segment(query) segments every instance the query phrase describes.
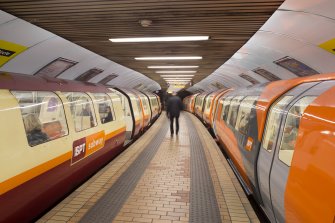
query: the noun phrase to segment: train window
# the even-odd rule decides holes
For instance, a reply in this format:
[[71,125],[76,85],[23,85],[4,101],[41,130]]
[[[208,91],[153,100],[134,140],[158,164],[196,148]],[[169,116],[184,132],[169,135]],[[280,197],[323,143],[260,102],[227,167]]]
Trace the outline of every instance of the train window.
[[235,127],[235,129],[239,131],[243,134],[247,134],[248,129],[249,125],[249,121],[252,109],[254,110],[255,109],[255,105],[254,105],[258,97],[256,96],[247,96],[241,103],[240,108],[238,112],[237,119]]
[[280,122],[280,115],[283,111],[284,107],[290,102],[293,97],[294,96],[285,96],[281,98],[276,102],[276,103],[271,106],[268,116],[265,129],[265,134],[262,143],[262,147],[268,151],[271,151],[278,132],[278,125]]
[[94,102],[97,104],[100,117],[101,123],[107,123],[115,120],[115,113],[112,102],[110,98],[107,94],[101,93],[92,93],[95,99]]
[[210,106],[213,96],[210,96],[207,100],[206,110],[207,109],[211,108],[210,107]]
[[157,106],[157,102],[156,99],[152,98],[154,99],[151,99],[152,103],[153,106]]
[[112,92],[115,93],[119,97],[121,101],[121,105],[123,110],[124,115],[126,116],[130,116],[130,111],[129,107],[128,100],[123,94],[117,91]]
[[228,113],[232,96],[228,96],[230,97],[225,98],[223,102],[222,113],[221,119],[225,121],[226,123],[227,119]]
[[241,100],[245,97],[243,96],[237,96],[233,98],[230,104],[229,112],[228,114],[227,121],[228,119],[228,124],[233,127],[235,126],[238,112],[239,107]]
[[68,129],[62,103],[58,96],[54,92],[31,91],[12,91],[12,93],[16,98],[20,107],[28,142],[30,146],[35,146],[42,143],[59,138],[63,136],[68,135]]
[[144,110],[147,111],[148,109],[147,101],[145,97],[143,96],[141,96],[141,99]]
[[301,117],[307,107],[316,97],[314,96],[306,96],[297,101],[290,109],[288,112],[287,117],[285,123],[283,134],[280,146],[279,155],[279,159],[289,166],[291,166],[291,162],[293,157],[294,150],[298,133],[299,126]]
[[138,106],[139,113],[142,113],[142,109],[140,103],[140,99],[136,98],[137,108]]
[[92,102],[90,98],[86,93],[76,92],[64,92],[64,94],[70,103],[70,107],[73,120],[74,121],[75,131],[79,132],[80,131],[91,128],[97,125],[96,119],[94,111]]

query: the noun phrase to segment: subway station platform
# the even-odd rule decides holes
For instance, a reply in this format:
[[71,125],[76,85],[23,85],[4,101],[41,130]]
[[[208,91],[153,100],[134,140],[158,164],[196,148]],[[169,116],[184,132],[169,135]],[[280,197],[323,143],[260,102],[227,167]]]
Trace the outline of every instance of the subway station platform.
[[191,114],[184,112],[180,118],[180,129],[179,136],[170,137],[169,122],[164,113],[142,137],[80,187],[36,222],[100,222],[113,222],[117,223],[124,222],[169,222],[173,223],[184,222],[214,223],[219,222],[259,222],[257,217],[232,170],[213,139],[201,122]]

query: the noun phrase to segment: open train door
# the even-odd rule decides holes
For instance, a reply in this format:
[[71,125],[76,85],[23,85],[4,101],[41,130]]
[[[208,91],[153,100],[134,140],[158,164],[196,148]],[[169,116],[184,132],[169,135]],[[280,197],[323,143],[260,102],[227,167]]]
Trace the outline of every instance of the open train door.
[[134,136],[134,127],[135,119],[131,105],[130,99],[127,94],[122,91],[119,89],[114,89],[110,88],[111,91],[119,96],[120,98],[126,124],[126,138],[124,144],[125,145],[129,143],[133,140]]

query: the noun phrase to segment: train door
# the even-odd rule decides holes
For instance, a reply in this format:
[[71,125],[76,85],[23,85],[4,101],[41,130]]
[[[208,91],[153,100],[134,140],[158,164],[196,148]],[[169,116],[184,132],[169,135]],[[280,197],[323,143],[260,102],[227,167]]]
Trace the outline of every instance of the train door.
[[124,117],[126,125],[126,138],[124,143],[125,145],[129,143],[133,138],[134,127],[135,119],[134,115],[131,109],[130,98],[129,98],[124,94],[116,90],[112,89],[110,89],[112,92],[116,94],[120,97],[122,109],[124,114]]
[[306,108],[314,101],[317,96],[321,94],[325,91],[334,86],[335,81],[327,81],[316,85],[296,98],[287,108],[285,113],[283,119],[279,134],[275,151],[275,157],[272,166],[272,170],[270,176],[270,189],[273,207],[275,215],[277,222],[285,222],[285,217],[284,196],[288,177],[290,168],[294,153],[295,145],[298,137],[298,133],[300,122]]
[[144,122],[144,128],[148,127],[150,123],[151,119],[151,112],[149,102],[146,96],[145,95],[140,93],[139,95],[139,99],[140,98],[143,110]]
[[210,110],[213,98],[214,98],[214,94],[210,95],[208,95],[205,100],[203,108],[203,113],[202,117],[204,121],[208,124],[209,124],[210,112]]
[[219,98],[216,107],[215,111],[216,110],[213,118],[212,125],[213,132],[216,137],[217,137],[216,124],[218,120],[218,115],[220,115],[221,113],[219,114],[219,109],[220,111],[219,107],[221,107],[222,109],[223,105],[223,100],[225,99],[221,98],[223,99]]
[[132,102],[132,106],[134,110],[135,120],[135,135],[136,135],[140,134],[143,129],[144,125],[143,124],[143,118],[144,120],[142,109],[140,103],[140,99],[136,96],[133,93],[131,97],[130,97]]
[[[297,97],[307,90],[319,83],[320,82],[312,82],[299,85],[282,96],[270,107],[267,117],[267,120],[262,142],[257,163],[257,169],[258,179],[261,196],[263,202],[262,207],[267,215],[271,222],[275,222],[274,208],[274,204],[272,202],[273,196],[284,196],[284,193],[279,194],[279,190],[272,195],[270,188],[270,174],[271,174],[274,157],[279,131],[286,107]],[[284,180],[283,177],[285,176],[277,176],[279,180]]]
[[218,106],[218,102],[221,97],[229,91],[225,90],[224,91],[217,95],[215,99],[214,100],[214,101],[211,112],[210,119],[210,123],[213,130],[214,130],[214,124]]
[[159,108],[158,113],[161,114],[162,110],[162,104],[159,96],[155,94],[156,100],[157,98],[158,110]]
[[148,115],[150,116],[149,121],[151,124],[153,121],[154,116],[153,112],[153,108],[154,109],[152,104],[150,98],[149,94],[145,93],[142,92],[145,97],[146,101],[148,104],[150,114]]

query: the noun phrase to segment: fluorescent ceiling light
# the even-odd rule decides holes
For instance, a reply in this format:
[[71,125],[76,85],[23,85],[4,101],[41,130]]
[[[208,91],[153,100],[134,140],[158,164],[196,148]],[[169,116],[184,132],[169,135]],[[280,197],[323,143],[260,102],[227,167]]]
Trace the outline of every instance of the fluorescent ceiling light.
[[192,80],[192,78],[164,78],[164,80]]
[[196,75],[160,75],[162,78],[167,77],[167,78],[172,77],[193,77]]
[[189,81],[168,81],[165,83],[176,84],[187,84],[191,82]]
[[191,79],[194,77],[163,77],[163,79]]
[[147,66],[147,68],[152,69],[183,69],[187,68],[185,69],[192,68],[197,68],[200,66]]
[[136,60],[197,60],[202,59],[202,56],[174,56],[176,57],[173,56],[169,57],[138,57],[134,59]]
[[189,82],[192,80],[164,80],[167,82]]
[[181,36],[179,37],[152,37],[134,38],[117,38],[109,39],[110,41],[115,42],[158,42],[177,41],[195,41],[208,40],[209,38],[209,36]]
[[195,73],[198,71],[193,71],[187,70],[185,71],[157,71],[154,73],[162,73],[166,74],[171,73]]

